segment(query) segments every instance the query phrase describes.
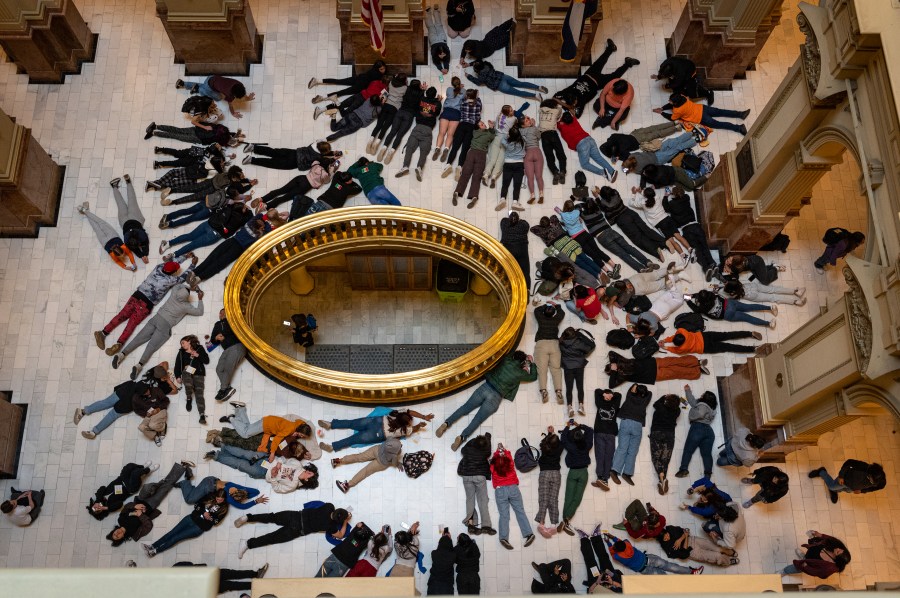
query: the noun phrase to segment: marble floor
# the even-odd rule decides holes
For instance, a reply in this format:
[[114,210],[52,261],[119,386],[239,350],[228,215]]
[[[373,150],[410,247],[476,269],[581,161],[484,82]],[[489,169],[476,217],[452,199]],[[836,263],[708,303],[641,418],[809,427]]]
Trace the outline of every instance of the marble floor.
[[[169,434],[160,449],[136,432],[136,418],[123,418],[92,442],[82,438],[70,419],[74,408],[106,396],[128,371],[111,369],[109,359],[95,347],[90,333],[105,324],[145,274],[123,272],[108,261],[74,205],[87,200],[101,217],[115,219],[108,179],[130,172],[139,189],[152,174],[153,143],[141,140],[148,122],[179,124],[182,95],[172,83],[183,74],[150,0],[79,0],[78,8],[100,40],[96,60],[61,86],[29,85],[10,62],[0,63],[0,102],[67,170],[59,223],[33,240],[0,240],[0,388],[13,391],[15,401],[30,404],[19,478],[0,482],[3,495],[11,486],[47,489],[47,501],[40,519],[27,530],[0,523],[0,563],[7,567],[118,567],[133,558],[142,566],[165,566],[187,559],[230,567],[257,567],[268,560],[272,577],[310,576],[332,547],[316,536],[253,552],[238,562],[237,541],[261,530],[232,527],[233,514],[216,530],[148,561],[135,542],[113,549],[104,537],[111,526],[90,519],[82,510],[93,490],[112,479],[126,461],[168,463],[185,457],[202,461],[205,433],[177,399],[171,411]],[[897,422],[884,416],[860,421],[823,437],[818,446],[791,454],[785,467],[792,479],[791,493],[778,503],[748,510],[748,538],[740,548],[741,563],[726,573],[771,573],[787,564],[809,527],[843,537],[855,559],[844,573],[828,581],[848,589],[900,578],[897,556],[900,510],[896,501],[900,468]],[[252,140],[291,148],[326,136],[327,123],[312,120],[310,76],[347,75],[350,67],[339,65],[339,30],[332,1],[251,2],[257,27],[265,36],[264,63],[252,67],[246,85],[258,95],[239,124]],[[456,473],[457,455],[449,451],[452,434],[437,440],[430,429],[406,442],[407,450],[429,449],[438,453],[433,470],[415,482],[396,472],[380,473],[345,497],[334,487],[335,474],[324,462],[318,491],[273,496],[269,506],[276,511],[317,499],[353,506],[355,517],[373,526],[422,521],[422,549],[427,555],[436,544],[438,523],[461,532],[463,490]],[[789,266],[785,284],[807,286],[810,302],[802,308],[788,306],[779,313],[777,330],[764,333],[770,343],[786,337],[843,290],[838,269],[818,276],[811,266],[824,228],[846,217],[865,225],[865,204],[842,198],[855,187],[852,168],[841,166],[820,182],[810,207],[787,229],[793,240],[788,253],[770,257]],[[606,0],[595,51],[611,36],[620,45],[613,66],[630,54],[643,62],[628,74],[637,87],[635,106],[626,129],[659,122],[649,109],[665,102],[663,91],[649,80],[684,4],[682,0]],[[481,538],[483,591],[488,594],[526,593],[532,574],[530,562],[572,557],[580,584],[583,572],[576,539],[563,535],[523,549],[516,529],[512,533],[513,551],[505,551],[494,538]],[[797,56],[802,37],[795,24],[796,3],[792,0],[747,80],[735,82],[733,92],[717,94],[717,106],[752,109],[750,125]],[[669,519],[699,531],[699,522],[676,509],[688,481],[674,479],[669,496],[656,495],[646,443],[639,456],[635,487],[619,486],[607,494],[590,487],[573,523],[589,530],[599,521],[614,522],[633,498],[652,500]],[[364,415],[366,410],[317,401],[281,388],[245,363],[236,376],[237,397],[248,403],[251,417],[292,411],[310,418]],[[451,179],[440,179],[437,167],[429,161],[422,184],[413,177],[394,179],[399,159],[387,169],[388,185],[405,204],[444,211],[496,234],[501,214],[493,211],[489,193],[476,210],[450,206]],[[510,445],[525,435],[536,443],[543,428],[565,422],[560,406],[540,404],[537,386],[530,384],[482,428]],[[883,462],[890,482],[882,493],[845,497],[832,506],[818,481],[806,479],[806,471],[820,464],[835,469],[847,456]],[[206,283],[206,315],[184,321],[158,357],[174,359],[177,338],[187,333],[208,334],[222,301],[222,275]],[[479,0],[477,37],[509,16],[510,3]],[[169,497],[149,539],[156,540],[190,510],[178,496]],[[534,222],[568,197],[568,189],[548,185],[545,205],[530,207],[522,216]],[[163,235],[153,225],[165,211],[153,195],[140,193],[154,248]],[[416,407],[442,419],[469,396],[466,392]],[[293,173],[247,168],[263,191],[282,185]],[[751,494],[737,482],[745,471],[716,471],[720,485],[745,499]],[[521,476],[521,485],[530,514],[537,505],[537,474]],[[734,147],[739,138],[730,132],[716,132],[709,149],[717,155]],[[362,154],[367,138],[361,133],[339,143],[351,161]],[[599,353],[589,367],[585,384],[590,391],[605,384]],[[244,475],[201,462],[197,471],[246,482]],[[737,358],[726,354],[711,360],[715,375],[728,375]],[[492,118],[510,98],[487,93],[484,116]],[[535,325],[529,317],[521,347],[530,352]],[[437,85],[437,71],[423,65],[416,76]],[[654,393],[681,392],[679,382],[656,385]],[[695,392],[714,388],[713,377],[705,377],[694,385]],[[697,267],[690,272],[692,289],[704,286]],[[681,422],[676,438],[680,447],[688,426]],[[541,255],[538,241],[531,241],[532,260]],[[622,178],[615,185],[623,193],[633,183]],[[556,90],[563,83],[548,79],[539,83]],[[226,412],[225,406],[214,405],[213,421]],[[424,592],[426,576],[417,575],[418,588]],[[587,422],[593,421],[594,407],[589,404]],[[455,56],[462,42],[451,44]]]

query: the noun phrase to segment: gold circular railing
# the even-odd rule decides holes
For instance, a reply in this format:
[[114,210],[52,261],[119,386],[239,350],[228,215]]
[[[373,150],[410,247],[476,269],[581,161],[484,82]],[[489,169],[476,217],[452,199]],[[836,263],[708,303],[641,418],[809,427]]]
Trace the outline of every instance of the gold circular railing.
[[[442,395],[468,385],[485,374],[517,344],[528,302],[528,290],[517,262],[496,239],[474,226],[447,215],[418,208],[366,206],[324,211],[292,222],[269,233],[244,252],[232,268],[226,284],[224,305],[229,323],[255,363],[271,376],[301,391],[323,397],[357,403],[381,404],[416,401]],[[334,371],[306,364],[275,349],[256,334],[253,327],[256,305],[265,291],[279,276],[327,255],[374,249],[402,249],[450,259],[485,279],[498,295],[506,311],[506,318],[491,337],[477,348],[456,359],[426,369],[383,375],[368,375]]]

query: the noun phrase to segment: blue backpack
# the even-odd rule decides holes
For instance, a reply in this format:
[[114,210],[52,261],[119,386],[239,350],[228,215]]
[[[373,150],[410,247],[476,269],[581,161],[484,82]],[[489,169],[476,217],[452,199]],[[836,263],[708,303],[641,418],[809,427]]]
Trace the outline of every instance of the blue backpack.
[[309,328],[310,332],[317,330],[317,322],[315,317],[310,312],[306,318],[307,325]]

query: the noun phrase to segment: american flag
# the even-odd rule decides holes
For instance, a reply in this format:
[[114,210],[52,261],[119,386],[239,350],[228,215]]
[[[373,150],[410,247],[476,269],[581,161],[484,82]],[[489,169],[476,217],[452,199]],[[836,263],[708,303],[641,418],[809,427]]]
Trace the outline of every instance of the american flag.
[[379,52],[381,56],[385,56],[385,47],[383,23],[383,15],[381,7],[381,0],[361,0],[361,17],[365,24],[369,27],[371,44],[372,48]]

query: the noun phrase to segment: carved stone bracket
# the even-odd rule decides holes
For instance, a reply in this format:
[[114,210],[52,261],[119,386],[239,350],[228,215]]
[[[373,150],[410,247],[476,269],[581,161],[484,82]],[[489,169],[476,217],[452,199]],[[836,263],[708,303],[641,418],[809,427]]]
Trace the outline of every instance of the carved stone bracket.
[[872,323],[865,295],[859,282],[850,267],[846,266],[841,270],[849,288],[847,295],[850,320],[849,321],[853,340],[857,355],[861,373],[866,372],[872,352]]

